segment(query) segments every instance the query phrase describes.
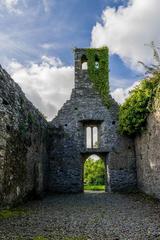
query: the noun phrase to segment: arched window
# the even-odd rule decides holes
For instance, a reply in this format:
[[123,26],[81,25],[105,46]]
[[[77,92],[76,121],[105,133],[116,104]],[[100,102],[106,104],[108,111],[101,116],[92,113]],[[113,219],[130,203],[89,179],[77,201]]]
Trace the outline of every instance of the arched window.
[[82,55],[81,60],[81,66],[82,70],[87,70],[88,68],[88,61],[87,63],[88,60],[86,56],[87,55]]
[[95,55],[95,69],[99,69],[99,59],[97,55]]

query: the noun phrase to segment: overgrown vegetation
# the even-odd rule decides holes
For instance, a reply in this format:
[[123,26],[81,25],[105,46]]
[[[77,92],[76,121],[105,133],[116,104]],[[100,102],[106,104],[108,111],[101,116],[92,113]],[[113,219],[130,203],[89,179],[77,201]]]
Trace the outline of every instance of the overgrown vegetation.
[[84,190],[104,190],[105,178],[105,168],[104,163],[102,159],[96,160],[89,158],[90,159],[86,160],[84,167]]
[[130,93],[129,96],[124,103],[120,108],[119,119],[119,129],[121,133],[131,136],[135,135],[142,132],[145,128],[148,115],[153,111],[154,111],[154,102],[155,98],[159,97],[160,83],[160,59],[158,50],[154,45],[152,42],[152,48],[154,53],[154,57],[157,63],[157,65],[153,65],[149,66],[149,67],[142,63],[146,70],[147,77],[139,83],[139,85],[134,88]]
[[108,48],[106,47],[102,47],[104,48],[96,49],[91,48],[87,49],[88,68],[88,73],[91,80],[92,81],[95,88],[100,94],[105,105],[108,107],[110,106],[109,97],[109,71],[108,67],[109,65]]

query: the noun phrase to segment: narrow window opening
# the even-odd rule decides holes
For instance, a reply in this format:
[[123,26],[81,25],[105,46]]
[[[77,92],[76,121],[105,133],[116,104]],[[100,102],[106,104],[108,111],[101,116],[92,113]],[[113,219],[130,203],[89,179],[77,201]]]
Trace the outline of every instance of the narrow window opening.
[[96,126],[87,126],[86,129],[86,146],[87,148],[91,148],[94,149],[99,147],[98,136],[98,127]]
[[88,69],[88,65],[87,62],[83,62],[85,63],[82,63],[82,70],[87,70]]
[[97,55],[95,55],[95,69],[99,69],[99,59]]
[[93,148],[98,148],[98,128],[97,127],[93,127]]
[[84,54],[81,59],[81,66],[82,70],[87,70],[88,68],[88,60],[86,56]]
[[92,144],[91,143],[91,127],[87,127],[86,130],[86,142],[87,148],[91,148]]

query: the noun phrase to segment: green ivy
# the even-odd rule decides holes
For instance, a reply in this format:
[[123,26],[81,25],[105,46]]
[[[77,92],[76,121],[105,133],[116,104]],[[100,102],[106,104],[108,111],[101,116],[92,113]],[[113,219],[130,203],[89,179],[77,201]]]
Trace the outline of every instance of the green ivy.
[[125,134],[130,136],[135,135],[142,132],[145,128],[148,115],[153,111],[154,111],[154,104],[155,99],[157,99],[159,95],[160,83],[160,73],[157,74],[149,78],[142,80],[138,86],[134,89],[131,91],[129,96],[124,103],[120,108],[119,117],[119,129],[122,134]]
[[[88,68],[88,72],[90,80],[92,81],[95,88],[100,94],[105,105],[108,107],[110,106],[109,97],[109,70],[108,68],[109,64],[108,49],[107,47],[103,47],[103,48],[96,49],[92,48],[87,49]],[[95,59],[96,55],[98,58],[99,65],[97,68],[95,65]]]

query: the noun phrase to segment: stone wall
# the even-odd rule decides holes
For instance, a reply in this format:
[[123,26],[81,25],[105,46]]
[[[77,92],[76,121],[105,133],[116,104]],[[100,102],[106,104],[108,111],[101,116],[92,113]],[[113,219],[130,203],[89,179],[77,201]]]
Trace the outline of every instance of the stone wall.
[[[118,132],[118,114],[119,108],[117,103],[110,97],[111,105],[108,109],[104,104],[100,95],[95,89],[88,75],[88,71],[81,68],[81,59],[85,54],[86,49],[75,49],[75,87],[72,91],[71,97],[59,111],[57,117],[52,121],[51,125],[53,128],[53,142],[51,139],[51,148],[49,157],[50,161],[50,191],[67,192],[79,192],[83,191],[83,168],[85,160],[92,154],[96,154],[104,159],[106,168],[106,182],[107,188],[113,191],[132,190],[136,185],[135,155],[134,148],[134,144],[133,140],[119,135]],[[98,126],[99,146],[97,149],[86,148],[86,128],[89,124]]]
[[148,118],[147,124],[147,128],[145,132],[136,138],[135,142],[136,148],[137,169],[137,173],[138,187],[144,192],[155,197],[160,199],[160,91],[158,92],[157,93],[157,97],[155,103],[155,110]]
[[40,196],[46,187],[47,181],[46,173],[48,165],[46,146],[47,136],[47,122],[39,111],[29,102],[20,88],[0,66],[0,202],[6,204],[14,203],[30,196]]

